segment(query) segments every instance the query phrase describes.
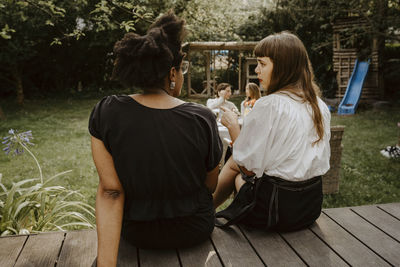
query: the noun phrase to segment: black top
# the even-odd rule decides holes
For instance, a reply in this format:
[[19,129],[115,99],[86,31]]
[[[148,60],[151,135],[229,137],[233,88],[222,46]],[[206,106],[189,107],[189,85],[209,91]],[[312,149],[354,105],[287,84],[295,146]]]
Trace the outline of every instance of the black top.
[[89,131],[91,135],[103,141],[106,148],[112,156],[117,173],[125,192],[124,220],[148,221],[156,219],[180,217],[193,215],[206,203],[211,206],[210,194],[204,184],[207,172],[215,168],[218,164],[222,155],[222,147],[214,114],[208,108],[194,103],[185,103],[170,109],[159,109],[146,107],[135,101],[132,97],[125,95],[117,96],[113,95],[104,98],[93,108],[89,121]]

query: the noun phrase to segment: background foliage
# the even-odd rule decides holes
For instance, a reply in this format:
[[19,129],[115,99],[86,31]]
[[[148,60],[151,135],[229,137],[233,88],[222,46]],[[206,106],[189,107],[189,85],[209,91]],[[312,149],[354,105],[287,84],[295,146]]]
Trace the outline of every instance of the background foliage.
[[[12,96],[22,105],[25,96],[35,96],[53,93],[69,95],[82,90],[100,91],[106,88],[120,88],[109,80],[112,66],[112,45],[127,32],[135,32],[143,34],[151,22],[160,14],[171,8],[180,16],[186,19],[189,31],[187,41],[259,40],[271,33],[286,30],[294,32],[303,40],[309,52],[318,81],[326,96],[332,96],[336,87],[335,74],[332,69],[332,24],[337,17],[358,16],[367,20],[373,27],[356,29],[348,35],[357,35],[357,47],[367,55],[371,36],[379,36],[381,49],[384,50],[384,45],[399,41],[400,17],[400,9],[398,1],[390,0],[340,0],[336,1],[316,0],[231,0],[208,1],[204,0],[137,0],[133,1],[115,0],[77,0],[73,1],[51,0],[0,0],[0,97]],[[386,67],[389,60],[389,70],[383,69],[388,78],[388,97],[392,97],[398,90],[392,87],[399,83],[398,76],[389,74],[399,69],[399,51],[389,53],[391,57],[383,57],[382,66]]]
[[[385,73],[386,63],[390,58],[384,56],[385,52],[385,43],[400,42],[399,32],[400,26],[400,6],[398,1],[386,0],[342,0],[334,1],[312,0],[276,0],[274,8],[263,8],[257,13],[252,15],[240,26],[238,33],[243,40],[259,40],[268,35],[277,32],[287,30],[297,34],[304,43],[308,51],[316,77],[325,96],[332,98],[337,87],[332,58],[333,51],[332,47],[333,31],[332,27],[336,19],[351,17],[358,17],[367,21],[370,26],[360,26],[349,30],[344,34],[349,36],[347,47],[358,48],[361,57],[367,57],[371,54],[372,36],[377,36],[378,44],[383,61],[381,61],[381,69]],[[400,55],[397,49],[396,53],[392,53],[389,57],[399,59]],[[393,93],[388,92],[385,97],[389,98],[393,97]],[[395,66],[400,67],[398,61]],[[391,84],[396,83],[391,80]]]

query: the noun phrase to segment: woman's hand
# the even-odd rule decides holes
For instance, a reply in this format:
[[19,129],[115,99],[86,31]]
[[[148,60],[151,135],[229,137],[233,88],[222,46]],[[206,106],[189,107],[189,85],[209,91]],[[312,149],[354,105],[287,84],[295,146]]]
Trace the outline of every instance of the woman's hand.
[[226,127],[227,127],[233,144],[240,132],[240,126],[238,122],[238,115],[234,112],[231,110],[230,110],[223,107],[220,108],[223,112],[221,119],[221,123]]
[[224,108],[226,107],[221,107],[219,108],[223,111],[221,119],[221,123],[226,127],[229,129],[230,127],[234,127],[236,124],[239,125],[238,120],[238,116],[234,111]]

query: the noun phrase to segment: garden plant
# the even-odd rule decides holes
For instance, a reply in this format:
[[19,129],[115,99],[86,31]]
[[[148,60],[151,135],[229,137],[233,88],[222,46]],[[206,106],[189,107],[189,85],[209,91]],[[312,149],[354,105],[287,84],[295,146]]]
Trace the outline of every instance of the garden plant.
[[13,234],[26,234],[45,231],[73,229],[77,227],[94,228],[94,211],[93,207],[81,201],[74,200],[74,197],[83,198],[84,196],[77,192],[58,185],[52,185],[53,181],[61,176],[71,172],[71,170],[65,171],[44,179],[41,166],[35,156],[28,147],[34,145],[31,141],[33,139],[32,132],[30,131],[20,133],[16,130],[11,129],[8,136],[4,137],[2,143],[6,146],[2,149],[9,156],[17,157],[26,151],[34,160],[37,166],[39,173],[39,178],[27,178],[12,184],[8,189],[2,182],[2,175],[0,172],[0,232],[1,236]]

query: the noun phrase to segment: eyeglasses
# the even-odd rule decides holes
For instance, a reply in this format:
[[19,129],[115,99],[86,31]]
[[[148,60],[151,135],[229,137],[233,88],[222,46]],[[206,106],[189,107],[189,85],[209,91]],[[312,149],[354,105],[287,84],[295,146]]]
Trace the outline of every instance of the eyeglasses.
[[183,60],[181,66],[181,68],[182,74],[186,74],[188,70],[189,66],[189,62],[185,60]]

